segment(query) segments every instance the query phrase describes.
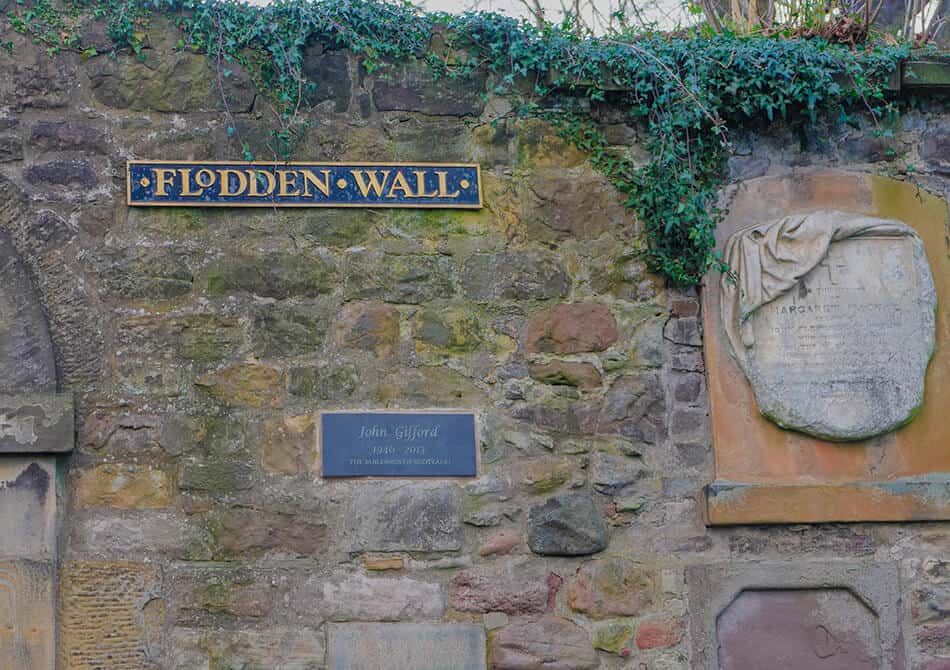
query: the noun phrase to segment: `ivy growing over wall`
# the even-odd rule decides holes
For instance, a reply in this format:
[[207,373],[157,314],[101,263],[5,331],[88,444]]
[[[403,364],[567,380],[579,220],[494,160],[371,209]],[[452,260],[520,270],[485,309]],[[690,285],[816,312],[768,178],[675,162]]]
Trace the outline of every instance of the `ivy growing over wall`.
[[[68,0],[54,6],[50,0],[17,0],[6,16],[12,27],[46,46],[50,54],[71,49],[89,58],[97,53],[83,45],[79,27],[81,17],[90,15],[105,22],[116,50],[129,49],[145,58],[142,42],[149,17],[158,12],[172,17],[183,32],[177,47],[207,54],[214,61],[219,79],[230,77],[233,62],[244,66],[275,113],[273,135],[279,155],[286,157],[309,120],[305,102],[314,83],[303,75],[304,48],[313,41],[355,52],[369,73],[406,60],[425,62],[438,76],[465,77],[478,70],[491,72],[496,93],[516,100],[514,115],[543,117],[554,123],[563,137],[589,153],[591,163],[611,180],[646,227],[645,257],[650,267],[680,286],[696,283],[719,259],[715,256],[713,232],[721,214],[716,205],[717,192],[725,184],[730,129],[779,119],[796,126],[815,122],[821,114],[851,123],[853,114],[868,113],[876,122],[894,110],[884,96],[882,85],[907,52],[906,47],[868,44],[855,49],[821,40],[704,33],[702,28],[673,34],[636,34],[601,37],[580,37],[567,26],[549,25],[539,29],[518,20],[489,13],[446,14],[421,12],[410,5],[376,0],[281,0],[262,7],[220,0]],[[649,159],[643,166],[613,151],[591,115],[559,106],[557,92],[567,89],[596,101],[609,97],[626,107],[631,121],[644,126]],[[224,101],[230,132],[236,127]]]

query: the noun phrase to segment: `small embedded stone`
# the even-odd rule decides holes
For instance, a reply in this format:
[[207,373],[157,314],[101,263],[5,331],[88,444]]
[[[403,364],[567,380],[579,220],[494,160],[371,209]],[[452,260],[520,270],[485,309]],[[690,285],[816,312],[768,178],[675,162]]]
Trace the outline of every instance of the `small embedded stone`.
[[538,300],[568,297],[572,280],[556,256],[533,251],[520,252],[476,253],[466,259],[462,266],[461,279],[462,290],[466,296],[479,301],[504,299],[513,300]]
[[76,503],[78,507],[110,507],[120,509],[153,509],[169,507],[172,499],[172,486],[167,473],[155,467],[118,464],[104,464],[81,472],[76,487]]
[[396,308],[388,305],[357,303],[344,306],[336,332],[337,345],[375,352],[379,356],[391,356],[399,339],[400,315]]
[[589,561],[580,567],[568,586],[567,597],[568,606],[575,611],[581,612],[593,619],[602,619],[618,616],[637,616],[652,606],[655,600],[657,577],[654,571],[627,559],[617,557]]
[[616,342],[618,336],[616,320],[606,305],[594,303],[574,303],[559,305],[551,309],[540,312],[531,317],[527,327],[525,342],[527,351],[533,353],[553,353],[566,354],[603,351]]
[[272,550],[298,556],[310,556],[319,550],[326,549],[329,538],[328,526],[296,515],[263,511],[249,508],[232,508],[218,515],[215,535],[222,553],[222,558],[243,557],[253,557]]
[[552,361],[547,363],[539,363],[530,365],[529,370],[532,378],[543,383],[555,385],[567,385],[587,390],[599,387],[601,383],[601,375],[595,366],[586,362],[562,361]]
[[90,161],[78,159],[62,159],[30,166],[26,172],[26,180],[32,184],[42,184],[87,186],[93,186],[98,183],[98,179]]
[[628,624],[616,622],[601,627],[596,629],[593,640],[593,647],[609,653],[620,655],[622,650],[626,648],[626,644],[633,635],[633,627]]
[[0,162],[7,162],[21,160],[23,159],[23,148],[22,143],[18,137],[11,135],[4,135],[0,137]]
[[403,558],[400,556],[393,556],[368,554],[363,557],[364,567],[370,571],[382,571],[401,570],[405,567]]
[[682,317],[680,318],[671,318],[666,324],[664,328],[664,337],[668,340],[677,344],[692,346],[702,346],[702,338],[699,321],[698,317]]
[[275,407],[282,404],[283,395],[279,372],[275,369],[265,365],[253,363],[238,363],[213,373],[199,377],[194,384],[225,404],[258,407]]
[[462,353],[473,351],[478,348],[481,341],[481,328],[477,318],[468,309],[448,307],[444,308],[425,308],[416,319],[414,330],[414,336],[418,343],[447,350],[451,352]]
[[39,121],[31,127],[30,144],[44,151],[79,150],[86,152],[103,153],[108,152],[108,146],[104,132],[87,124],[71,121]]
[[511,531],[499,531],[491,536],[479,549],[479,555],[485,557],[493,555],[506,555],[521,542],[520,537]]
[[636,637],[636,644],[639,649],[643,650],[675,646],[682,637],[682,627],[677,621],[645,621],[639,625]]
[[502,581],[469,571],[462,571],[454,577],[450,586],[450,606],[456,610],[467,612],[489,612],[494,611],[503,612],[509,615],[517,615],[543,612],[546,606],[548,589],[542,582],[528,583]]
[[535,620],[519,621],[504,627],[492,639],[491,656],[494,670],[593,670],[600,665],[597,654],[586,631],[571,621],[557,616],[546,616]]
[[607,529],[602,515],[588,494],[560,494],[549,499],[543,504],[530,509],[528,540],[529,547],[535,553],[543,555],[555,555],[572,556],[592,554],[604,550],[608,543]]
[[277,474],[295,475],[315,471],[317,462],[315,428],[315,424],[312,414],[288,416],[265,420],[264,424],[261,445],[261,463],[267,471]]

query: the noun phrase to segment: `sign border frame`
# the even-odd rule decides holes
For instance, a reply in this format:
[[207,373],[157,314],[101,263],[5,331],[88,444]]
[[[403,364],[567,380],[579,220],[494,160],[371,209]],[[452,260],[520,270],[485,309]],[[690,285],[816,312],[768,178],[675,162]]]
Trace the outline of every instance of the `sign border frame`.
[[[387,408],[357,409],[316,410],[315,434],[318,470],[316,474],[319,479],[326,482],[339,481],[386,481],[401,480],[424,481],[456,481],[471,482],[482,476],[480,413],[478,409],[446,408],[415,408],[411,409]],[[473,424],[475,459],[475,475],[410,475],[406,476],[390,475],[359,475],[325,476],[323,472],[323,462],[324,450],[322,417],[327,414],[472,414]]]
[[[126,164],[126,205],[130,207],[188,207],[197,208],[214,207],[247,208],[352,208],[375,209],[443,209],[478,210],[484,208],[482,186],[480,163],[395,162],[355,161],[338,162],[304,161],[233,161],[211,160],[203,161],[181,160],[161,160],[127,159]],[[454,205],[450,204],[418,204],[396,203],[389,204],[331,203],[280,203],[276,202],[244,203],[212,202],[191,203],[187,202],[132,202],[131,189],[131,166],[140,164],[173,165],[224,165],[269,166],[276,168],[282,166],[306,166],[323,165],[337,167],[355,166],[370,167],[431,167],[474,168],[476,173],[477,204]]]

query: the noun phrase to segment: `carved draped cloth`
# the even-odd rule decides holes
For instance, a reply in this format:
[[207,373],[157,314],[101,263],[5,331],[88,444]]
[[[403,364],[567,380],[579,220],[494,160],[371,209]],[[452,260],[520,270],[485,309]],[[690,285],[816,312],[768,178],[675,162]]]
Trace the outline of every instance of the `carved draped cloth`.
[[739,231],[730,237],[726,245],[724,259],[731,271],[721,278],[721,309],[722,321],[734,355],[745,370],[747,350],[755,344],[750,318],[757,309],[793,289],[802,278],[822,261],[832,243],[853,237],[896,237],[917,235],[912,228],[898,221],[833,210],[820,210],[815,212],[788,216]]

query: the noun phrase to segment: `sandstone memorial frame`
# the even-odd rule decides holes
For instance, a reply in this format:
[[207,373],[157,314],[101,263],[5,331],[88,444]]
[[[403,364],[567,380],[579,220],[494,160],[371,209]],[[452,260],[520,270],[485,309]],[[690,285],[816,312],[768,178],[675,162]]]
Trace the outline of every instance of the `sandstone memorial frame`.
[[893,179],[824,170],[753,180],[734,186],[727,195],[728,215],[716,234],[734,274],[710,273],[703,295],[706,355],[717,479],[707,488],[707,515],[711,524],[944,519],[950,517],[950,427],[943,415],[950,402],[950,271],[947,250],[947,206],[944,200]]

